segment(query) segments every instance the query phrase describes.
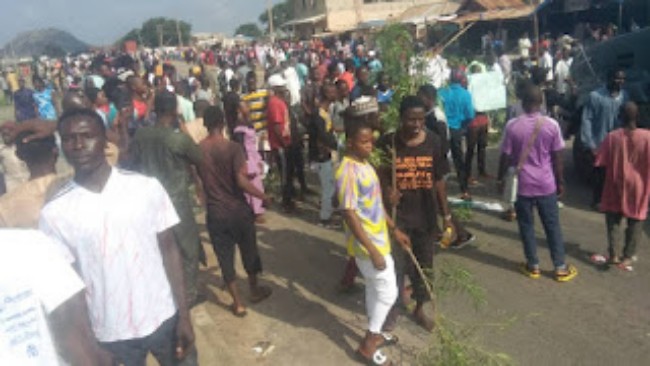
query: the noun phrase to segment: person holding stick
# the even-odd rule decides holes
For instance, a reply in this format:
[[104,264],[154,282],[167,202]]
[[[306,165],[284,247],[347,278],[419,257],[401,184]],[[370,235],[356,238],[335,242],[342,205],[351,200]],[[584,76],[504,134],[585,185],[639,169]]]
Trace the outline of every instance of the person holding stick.
[[[455,232],[451,214],[447,202],[446,184],[444,179],[445,171],[442,163],[445,158],[442,154],[439,137],[425,128],[425,106],[421,99],[416,96],[407,96],[401,101],[400,112],[400,125],[395,133],[384,135],[378,142],[378,146],[386,152],[393,152],[393,167],[385,165],[379,170],[386,196],[385,200],[394,207],[396,225],[407,234],[412,244],[412,250],[417,262],[411,261],[409,253],[395,249],[396,254],[398,281],[400,288],[404,288],[404,275],[409,275],[413,289],[412,298],[417,302],[413,315],[416,323],[431,332],[435,323],[424,313],[424,304],[431,300],[425,280],[417,270],[417,266],[429,271],[433,269],[434,242],[440,230],[437,223],[439,210],[444,218],[444,230],[450,228]],[[391,313],[390,321],[385,325],[385,329],[392,329],[397,314],[396,310]]]
[[390,365],[388,358],[381,352],[380,347],[397,342],[394,336],[382,332],[382,327],[397,297],[397,288],[393,257],[391,255],[389,232],[393,233],[396,240],[404,249],[410,246],[410,239],[396,227],[392,219],[386,214],[382,200],[381,188],[379,180],[372,165],[367,161],[373,149],[373,132],[370,126],[361,121],[356,121],[346,126],[347,152],[336,173],[339,203],[345,222],[346,241],[349,249],[354,253],[356,263],[366,282],[366,307],[369,320],[369,328],[357,351],[358,357],[372,365]]

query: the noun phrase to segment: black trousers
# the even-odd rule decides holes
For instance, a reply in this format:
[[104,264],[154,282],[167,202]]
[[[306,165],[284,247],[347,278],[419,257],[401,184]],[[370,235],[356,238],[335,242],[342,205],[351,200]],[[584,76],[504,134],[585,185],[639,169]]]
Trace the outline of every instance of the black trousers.
[[280,176],[281,182],[281,186],[282,204],[286,206],[287,205],[291,204],[292,198],[292,189],[291,189],[293,177],[293,171],[290,176],[289,161],[289,149],[279,148],[281,149],[272,150],[273,159],[274,159]]
[[293,183],[294,179],[297,179],[300,185],[300,189],[304,192],[307,188],[304,170],[305,164],[304,153],[304,148],[301,143],[290,145],[287,150],[287,178],[289,187],[288,188],[292,196],[295,195],[295,189]]
[[[418,302],[421,303],[431,300],[426,287],[425,280],[421,277],[419,273],[407,252],[402,249],[400,245],[392,245],[396,274],[399,291],[399,297],[401,298],[405,280],[405,276],[409,276],[413,290],[412,298]],[[425,272],[426,275],[430,275],[432,280],[433,276],[434,239],[435,235],[433,231],[429,232],[419,229],[404,229],[405,234],[409,236],[412,244],[412,250],[419,264]],[[396,304],[402,303],[398,300]]]
[[238,215],[226,218],[212,217],[208,214],[206,218],[208,232],[216,255],[219,263],[224,281],[228,284],[236,280],[235,259],[235,251],[238,246],[242,262],[247,275],[252,276],[262,272],[262,265],[258,250],[256,235],[256,231],[253,214],[244,216]]
[[459,183],[460,188],[463,193],[468,191],[468,185],[465,166],[465,157],[462,150],[462,146],[463,138],[466,133],[464,129],[450,129],[450,148],[456,171]]
[[604,167],[593,167],[593,183],[592,204],[596,205],[601,203],[601,199],[602,193],[604,188],[606,168]]
[[467,150],[465,155],[466,173],[466,177],[468,178],[472,176],[472,164],[475,150],[477,150],[477,162],[479,175],[486,175],[486,150],[488,143],[488,125],[468,129],[467,138]]

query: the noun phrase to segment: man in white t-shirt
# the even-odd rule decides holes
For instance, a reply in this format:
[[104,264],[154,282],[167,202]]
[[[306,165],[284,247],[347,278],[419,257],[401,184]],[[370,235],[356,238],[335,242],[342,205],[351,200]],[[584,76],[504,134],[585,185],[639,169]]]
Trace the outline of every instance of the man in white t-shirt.
[[570,74],[570,68],[573,60],[570,56],[570,49],[564,49],[562,50],[560,58],[556,64],[555,71],[556,91],[563,97],[570,93],[570,85],[571,81]]
[[101,350],[94,340],[88,322],[88,316],[83,297],[84,284],[56,246],[42,233],[32,230],[20,230],[0,229],[0,321],[0,365],[41,366],[56,366],[68,363],[72,365],[112,365],[111,355]]
[[61,189],[43,208],[39,226],[49,236],[72,253],[75,265],[87,287],[87,301],[93,330],[102,347],[111,352],[117,361],[126,365],[144,366],[147,354],[151,352],[162,365],[178,365],[182,359],[184,365],[195,365],[194,336],[184,295],[182,259],[171,228],[179,223],[179,218],[167,193],[157,180],[134,173],[111,168],[105,159],[106,132],[101,118],[92,109],[70,110],[61,117],[58,129],[61,138],[64,155],[75,170],[74,180]]
[[548,48],[544,48],[543,53],[539,60],[539,66],[546,71],[546,81],[549,82],[553,81],[554,74],[553,71],[553,57],[552,57]]
[[520,54],[521,59],[528,59],[530,56],[530,50],[532,47],[532,43],[529,37],[527,32],[522,35],[522,36],[518,41],[518,46]]

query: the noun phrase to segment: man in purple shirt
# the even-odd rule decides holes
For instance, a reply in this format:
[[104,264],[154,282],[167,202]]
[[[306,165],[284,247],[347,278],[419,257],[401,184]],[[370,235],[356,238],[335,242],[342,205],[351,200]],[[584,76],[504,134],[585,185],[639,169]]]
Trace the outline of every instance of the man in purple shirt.
[[559,219],[558,198],[563,192],[562,153],[564,146],[561,130],[557,121],[542,115],[540,111],[543,99],[541,89],[531,85],[525,89],[522,98],[522,103],[525,113],[507,123],[501,149],[501,157],[499,167],[499,188],[503,190],[503,179],[509,167],[516,167],[520,162],[522,154],[526,154],[518,172],[518,195],[515,206],[520,235],[523,243],[526,262],[521,267],[522,272],[530,278],[537,279],[541,274],[536,248],[533,215],[533,207],[537,206],[538,213],[543,224],[555,271],[555,279],[560,282],[568,282],[577,275],[576,267],[565,264],[565,251]]

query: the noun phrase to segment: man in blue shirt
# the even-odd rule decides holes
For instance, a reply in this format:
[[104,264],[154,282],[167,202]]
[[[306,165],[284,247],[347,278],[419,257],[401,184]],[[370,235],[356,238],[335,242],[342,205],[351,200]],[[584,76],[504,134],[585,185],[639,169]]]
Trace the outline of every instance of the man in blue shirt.
[[468,190],[468,179],[466,172],[464,158],[464,154],[462,150],[462,140],[466,133],[466,128],[473,119],[475,115],[471,94],[460,85],[464,75],[462,71],[458,70],[453,70],[451,74],[450,84],[439,92],[444,108],[450,133],[450,146],[460,188],[462,193],[461,199],[466,200],[472,200]]
[[[589,162],[593,162],[595,158],[597,150],[607,134],[620,126],[619,114],[621,108],[629,98],[626,91],[622,89],[626,76],[624,70],[615,70],[608,74],[607,85],[590,93],[583,108],[580,138]],[[592,207],[598,209],[604,184],[605,175],[605,171],[603,167],[593,167],[593,181],[594,187],[592,201]]]

